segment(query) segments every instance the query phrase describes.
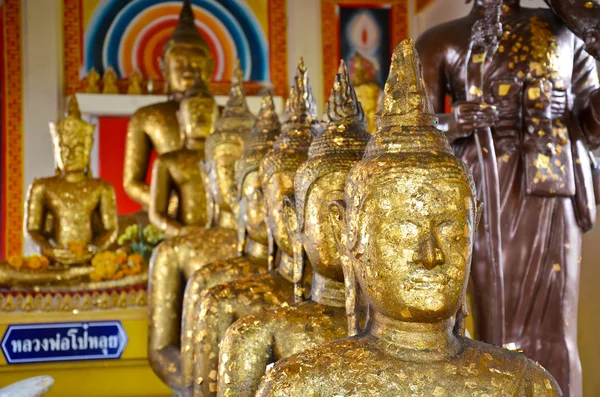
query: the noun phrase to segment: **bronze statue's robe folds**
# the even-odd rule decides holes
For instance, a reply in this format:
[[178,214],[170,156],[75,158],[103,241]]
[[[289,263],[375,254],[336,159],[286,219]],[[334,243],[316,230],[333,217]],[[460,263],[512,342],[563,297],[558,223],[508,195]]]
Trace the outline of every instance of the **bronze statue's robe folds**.
[[[456,153],[472,170],[480,199],[483,186],[488,183],[478,161],[478,147],[472,128],[490,127],[497,159],[500,212],[501,245],[495,243],[494,248],[501,250],[504,287],[505,344],[513,343],[529,357],[538,361],[557,379],[566,395],[581,396],[581,368],[577,346],[577,310],[582,232],[589,230],[594,224],[596,212],[589,150],[600,146],[600,120],[597,109],[600,104],[600,95],[595,61],[584,51],[584,46],[550,10],[522,8],[517,0],[504,0],[500,20],[503,26],[503,33],[497,52],[484,66],[482,95],[485,103],[467,102],[466,57],[472,26],[482,13],[484,0],[479,0],[467,17],[432,28],[423,34],[417,44],[424,69],[424,76],[435,112],[443,113],[446,94],[454,101],[452,114],[439,116]],[[486,221],[481,223],[474,247],[472,280],[475,288],[475,312],[481,340],[488,341],[491,330],[499,326],[488,317],[489,307],[481,302],[499,300],[490,290],[488,262],[492,254],[486,245]]]
[[378,131],[370,140],[364,158],[349,172],[343,200],[331,203],[331,222],[341,254],[348,258],[349,267],[345,265],[348,307],[355,307],[356,285],[360,286],[368,301],[372,318],[364,333],[310,350],[280,361],[264,377],[256,396],[346,396],[350,397],[375,396],[503,396],[534,397],[562,395],[556,383],[545,370],[523,355],[462,337],[462,311],[469,274],[472,248],[476,227],[477,205],[473,180],[467,167],[453,154],[444,134],[435,128],[437,122],[427,97],[418,59],[411,41],[403,41],[394,51],[389,78],[385,87],[383,103],[378,114]]
[[275,110],[272,93],[268,92],[263,97],[258,119],[244,145],[242,157],[237,161],[235,169],[238,203],[235,211],[238,225],[238,249],[243,252],[243,256],[211,263],[198,269],[188,281],[185,292],[183,309],[181,339],[182,381],[184,390],[192,387],[194,362],[192,339],[194,326],[197,321],[199,308],[197,306],[202,292],[217,285],[257,274],[263,274],[267,272],[268,239],[265,221],[265,205],[259,173],[260,162],[272,147],[281,130],[279,118]]
[[[264,193],[269,245],[269,272],[260,276],[244,278],[214,287],[206,291],[199,300],[198,320],[194,327],[193,342],[195,367],[194,372],[194,395],[205,396],[217,395],[217,379],[219,344],[229,326],[238,319],[265,309],[270,309],[293,302],[293,251],[291,241],[283,219],[283,198],[294,193],[293,178],[299,166],[306,160],[310,143],[319,126],[316,115],[316,106],[306,69],[301,60],[287,104],[286,118],[281,134],[274,144],[273,149],[262,160],[259,172]],[[279,252],[275,256],[274,247],[276,243]],[[276,259],[278,260],[276,269],[271,268]]]
[[370,135],[366,130],[366,116],[357,98],[345,65],[342,60],[323,118],[324,131],[311,142],[308,159],[299,168],[294,180],[295,200],[287,197],[284,215],[295,249],[294,283],[298,285],[296,301],[303,301],[304,254],[308,258],[313,270],[310,301],[248,316],[238,321],[229,328],[220,345],[220,361],[218,379],[218,396],[251,397],[255,395],[261,379],[268,365],[288,356],[347,336],[346,315],[344,308],[344,281],[341,261],[328,220],[328,201],[343,199],[343,191],[348,171],[362,156]]

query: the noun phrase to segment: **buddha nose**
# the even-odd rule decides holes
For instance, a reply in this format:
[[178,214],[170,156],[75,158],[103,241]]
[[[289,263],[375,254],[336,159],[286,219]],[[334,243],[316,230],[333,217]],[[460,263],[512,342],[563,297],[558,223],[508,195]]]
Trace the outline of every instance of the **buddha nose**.
[[436,237],[428,233],[419,237],[419,247],[413,256],[413,261],[416,263],[421,265],[427,269],[430,270],[445,263],[444,255],[437,242]]

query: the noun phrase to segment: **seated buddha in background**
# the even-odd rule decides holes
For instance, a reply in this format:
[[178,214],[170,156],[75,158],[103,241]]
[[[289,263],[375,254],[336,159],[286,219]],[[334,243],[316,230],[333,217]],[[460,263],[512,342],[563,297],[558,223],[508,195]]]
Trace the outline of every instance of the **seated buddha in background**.
[[76,98],[72,97],[68,105],[67,117],[58,122],[50,124],[57,174],[51,177],[36,179],[29,187],[25,207],[25,218],[24,227],[26,236],[38,249],[40,253],[48,258],[54,264],[68,266],[89,263],[94,253],[108,248],[117,239],[117,211],[114,187],[104,180],[89,177],[89,167],[95,126],[84,122],[81,117]]
[[[185,94],[181,101],[178,116],[181,130],[182,148],[178,150],[159,155],[153,166],[149,212],[150,222],[166,233],[167,237],[172,237],[193,229],[206,226],[207,216],[207,196],[200,170],[200,163],[204,161],[205,155],[205,141],[208,135],[213,132],[215,123],[218,116],[218,107],[208,88],[198,75],[196,82]],[[172,217],[169,213],[169,200],[171,195],[175,195],[179,204],[176,216]]]
[[[149,170],[151,152],[153,148],[159,155],[181,149],[181,140],[179,124],[176,115],[185,92],[194,84],[195,77],[199,73],[203,82],[209,82],[212,74],[214,63],[208,43],[204,40],[195,24],[195,19],[190,0],[184,0],[178,24],[170,37],[166,42],[160,63],[169,96],[167,101],[146,106],[137,110],[130,119],[127,130],[123,176],[123,186],[129,197],[143,206],[146,211],[149,207],[151,199],[150,188],[146,183],[146,176]],[[173,199],[171,203],[172,209],[176,207],[177,202]],[[211,119],[212,109],[206,116],[207,121]]]
[[377,82],[375,69],[372,63],[358,52],[357,52],[350,62],[350,75],[357,96],[365,112],[367,123],[367,132],[374,133],[376,128],[375,121],[375,114],[377,110],[382,90]]
[[[306,160],[310,143],[319,128],[316,113],[316,106],[305,67],[301,60],[287,104],[286,117],[281,134],[277,139],[272,150],[262,159],[259,172],[264,193],[269,241],[269,259],[271,266],[277,263],[277,269],[269,268],[269,273],[241,279],[216,286],[204,292],[198,303],[198,319],[194,327],[192,344],[194,351],[194,395],[216,396],[219,344],[228,327],[238,319],[264,309],[270,309],[293,302],[293,250],[283,217],[283,198],[294,193],[294,177],[299,166]],[[279,252],[275,254],[275,243]]]
[[200,173],[203,174],[204,186],[210,200],[207,204],[208,213],[207,228],[199,230],[169,239],[160,244],[154,251],[150,266],[149,299],[150,318],[149,333],[149,359],[152,367],[159,377],[172,389],[179,390],[181,386],[180,340],[183,296],[186,282],[196,270],[214,261],[238,257],[236,222],[230,203],[235,203],[236,193],[234,175],[235,162],[241,157],[245,140],[255,121],[255,116],[248,110],[243,85],[243,75],[238,62],[233,78],[228,101],[221,116],[216,123],[214,132],[207,137],[204,145],[206,166],[200,165]]
[[213,262],[197,270],[187,284],[184,300],[181,340],[182,375],[184,388],[191,386],[193,381],[193,357],[192,340],[193,328],[197,318],[197,303],[202,292],[219,284],[255,274],[267,272],[267,235],[263,194],[258,172],[260,161],[272,147],[282,128],[274,106],[272,93],[268,92],[263,97],[258,119],[244,145],[243,155],[236,164],[235,174],[239,204],[236,217],[238,221],[238,247],[242,256],[227,260]]
[[366,129],[365,114],[356,96],[345,65],[342,60],[322,121],[325,129],[311,144],[307,160],[300,167],[295,177],[295,203],[287,197],[284,215],[289,232],[296,248],[294,278],[297,288],[297,301],[303,300],[302,283],[304,255],[308,258],[313,270],[310,300],[302,303],[244,317],[230,327],[221,342],[218,381],[218,396],[254,396],[268,365],[286,357],[347,336],[343,271],[339,255],[329,222],[328,202],[342,199],[347,175],[352,166],[361,159],[370,136]]
[[521,354],[466,338],[455,330],[456,315],[464,301],[478,212],[472,176],[464,164],[453,154],[443,133],[436,129],[437,119],[429,102],[418,57],[411,41],[404,41],[394,51],[390,73],[384,92],[384,101],[378,114],[378,132],[369,142],[364,158],[349,173],[345,190],[345,201],[331,204],[332,226],[342,254],[347,256],[352,270],[345,276],[359,284],[368,301],[372,317],[364,333],[307,351],[278,362],[263,379],[257,396],[471,396],[476,395],[501,396],[560,396],[561,392],[553,378],[541,367]]

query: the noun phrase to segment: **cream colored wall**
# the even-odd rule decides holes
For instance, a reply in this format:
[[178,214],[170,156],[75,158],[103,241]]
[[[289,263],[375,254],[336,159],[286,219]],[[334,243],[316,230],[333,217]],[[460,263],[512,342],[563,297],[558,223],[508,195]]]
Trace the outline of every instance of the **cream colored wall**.
[[[24,74],[24,117],[25,171],[24,188],[30,184],[34,177],[53,174],[53,161],[47,124],[58,117],[63,99],[60,89],[62,85],[61,14],[61,0],[23,0]],[[600,377],[595,375],[600,365],[600,341],[595,331],[600,329],[600,318],[598,314],[600,302],[600,267],[597,262],[600,257],[600,224],[595,230],[585,236],[584,240],[581,285],[580,316],[580,352],[583,364],[585,397],[600,397]],[[289,81],[294,76],[297,59],[302,55],[309,72],[320,111],[323,104],[322,81],[322,65],[320,0],[288,0],[288,51]],[[465,4],[464,0],[438,0],[418,16],[411,18],[410,30],[412,37],[416,37],[428,27],[466,14],[471,6]],[[525,1],[529,7],[543,6],[543,0]]]

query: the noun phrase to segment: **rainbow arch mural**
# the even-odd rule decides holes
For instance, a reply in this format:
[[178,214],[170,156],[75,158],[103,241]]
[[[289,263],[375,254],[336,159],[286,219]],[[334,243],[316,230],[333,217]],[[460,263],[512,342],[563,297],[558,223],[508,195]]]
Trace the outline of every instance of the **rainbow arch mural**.
[[[67,91],[77,91],[92,67],[102,75],[108,67],[114,68],[120,78],[125,78],[138,69],[147,80],[162,81],[159,60],[165,43],[177,24],[182,0],[64,0],[65,59]],[[272,59],[282,60],[280,51],[285,51],[285,0],[191,0],[196,20],[196,25],[209,45],[215,61],[215,67],[212,78],[215,83],[230,81],[235,59],[239,58],[245,73],[245,81],[258,86],[275,86],[276,92],[280,83],[285,84],[285,73],[278,77],[279,67],[273,66]]]

